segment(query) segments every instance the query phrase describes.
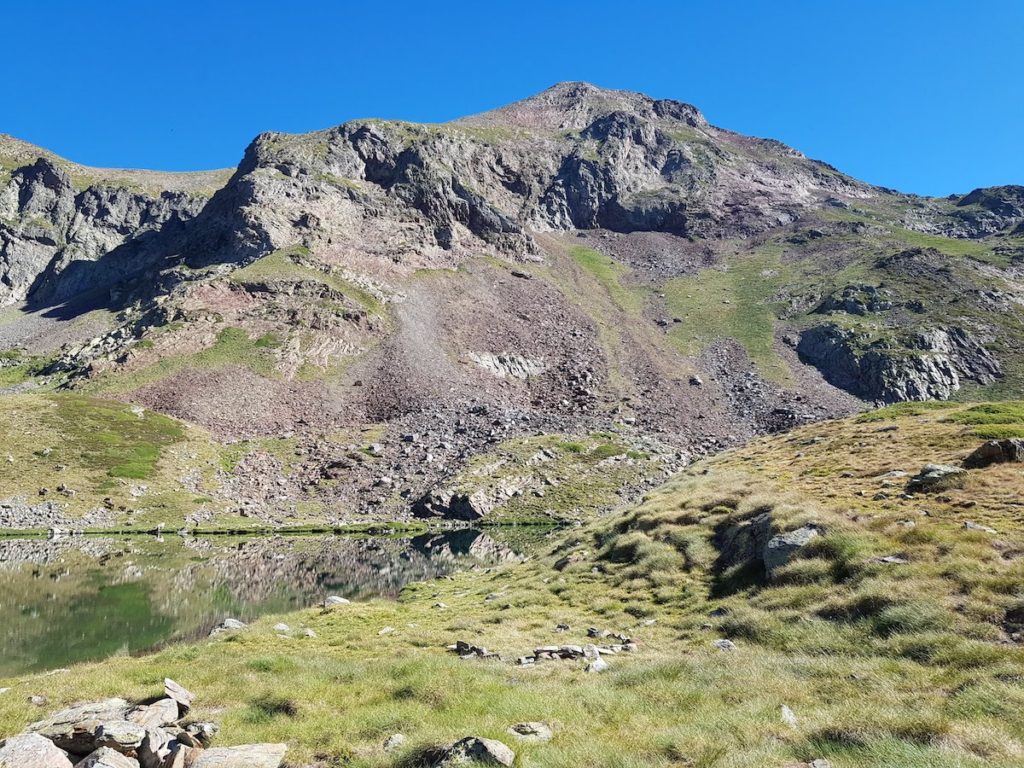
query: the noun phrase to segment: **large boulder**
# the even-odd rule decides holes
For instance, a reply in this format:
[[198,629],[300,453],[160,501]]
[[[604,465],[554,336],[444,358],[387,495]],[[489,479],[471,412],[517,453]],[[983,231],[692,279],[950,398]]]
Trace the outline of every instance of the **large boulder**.
[[930,329],[917,332],[894,332],[890,335],[878,337],[870,333],[846,328],[834,323],[826,323],[801,332],[797,350],[801,360],[816,367],[830,384],[867,400],[886,402],[929,400],[946,400],[967,381],[988,385],[1001,375],[1000,363],[982,344],[962,328],[955,327]]
[[444,767],[475,763],[486,765],[512,766],[515,760],[515,753],[506,745],[500,741],[472,736],[460,740],[441,751],[440,758],[435,764]]
[[83,756],[90,754],[97,748],[96,733],[99,726],[107,722],[124,720],[131,706],[124,700],[117,697],[107,700],[76,705],[60,711],[46,719],[32,724],[26,729],[30,733],[36,733],[49,739],[58,747],[74,755]]
[[6,739],[0,746],[0,768],[72,768],[72,764],[65,752],[58,748],[47,738],[38,734],[24,734]]
[[965,467],[973,469],[982,468],[998,463],[1015,463],[1024,462],[1024,439],[1016,438],[987,441],[967,456],[963,463]]
[[908,483],[908,489],[912,491],[926,491],[939,490],[949,485],[952,481],[951,479],[965,474],[965,470],[959,467],[939,464],[926,464],[916,476],[911,477]]
[[766,544],[763,553],[763,558],[766,574],[770,576],[777,569],[788,563],[797,552],[819,536],[819,530],[817,526],[811,525],[805,525],[797,529],[773,536]]

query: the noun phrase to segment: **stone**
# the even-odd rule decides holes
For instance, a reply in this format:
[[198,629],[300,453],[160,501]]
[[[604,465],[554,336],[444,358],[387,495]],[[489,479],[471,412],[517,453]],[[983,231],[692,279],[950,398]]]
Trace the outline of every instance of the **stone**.
[[171,698],[163,698],[149,705],[140,705],[129,711],[126,718],[130,721],[148,729],[169,725],[177,721],[180,715],[178,702]]
[[951,477],[965,474],[966,470],[954,466],[938,464],[926,464],[921,471],[910,479],[908,483],[908,489],[925,491],[932,490]]
[[966,530],[995,534],[998,531],[990,527],[972,522],[973,521],[965,521],[964,526]]
[[0,747],[0,768],[72,768],[72,764],[65,753],[44,736],[30,733],[11,737],[3,741]]
[[107,747],[101,747],[76,764],[73,768],[139,768],[140,764],[136,759],[125,755],[118,751]]
[[506,745],[500,741],[470,736],[456,742],[442,751],[440,758],[435,764],[441,766],[453,766],[474,763],[486,765],[493,765],[512,766],[515,760],[515,753]]
[[275,743],[277,744],[256,744],[222,748],[212,748],[201,752],[192,764],[190,768],[279,768],[286,752],[287,744]]
[[39,734],[49,739],[58,747],[74,755],[85,756],[96,750],[95,732],[102,723],[124,719],[130,707],[124,699],[113,698],[107,700],[77,705],[62,710],[41,721],[32,724],[27,728],[27,732]]
[[216,723],[210,722],[197,722],[188,724],[184,730],[204,746],[208,746],[211,741],[219,732],[219,727]]
[[161,729],[148,729],[145,738],[136,753],[142,768],[163,768],[165,761],[169,761],[173,754],[178,750],[181,745],[176,738],[166,731]]
[[991,440],[984,443],[965,458],[963,464],[965,468],[976,469],[984,468],[996,463],[1017,463],[1024,462],[1024,439],[1018,438],[1010,438],[998,440]]
[[317,633],[313,629],[309,628],[305,628],[303,631],[303,636],[307,638],[317,638]]
[[384,751],[389,752],[396,751],[406,744],[408,738],[403,734],[397,733],[390,736],[384,741],[383,746]]
[[330,596],[325,599],[324,604],[323,604],[325,608],[329,608],[337,606],[350,604],[349,600],[345,598],[337,596]]
[[210,632],[210,636],[214,636],[229,631],[240,630],[245,628],[248,626],[243,622],[233,618],[227,618],[218,625]]
[[380,636],[386,635],[394,632],[396,628],[389,626],[385,626],[379,630],[377,634]]
[[553,738],[553,731],[550,726],[543,722],[523,722],[511,726],[508,730],[512,735],[521,740],[529,742],[545,742]]
[[606,671],[609,667],[609,663],[599,656],[587,664],[585,668],[585,672],[590,673],[600,673]]
[[798,721],[794,713],[791,708],[784,704],[781,707],[781,718],[782,722],[790,726],[795,727]]
[[730,640],[726,639],[718,639],[712,642],[712,646],[722,651],[734,651],[736,648],[735,644]]
[[278,633],[287,633],[291,631],[290,625],[282,622],[277,624],[273,628],[273,630]]
[[818,527],[811,525],[805,525],[792,531],[778,534],[768,540],[763,553],[763,558],[766,574],[771,575],[776,570],[787,564],[798,551],[820,535]]
[[141,745],[147,734],[147,730],[142,726],[127,720],[114,720],[101,723],[95,730],[95,743],[97,747],[106,747],[125,754],[136,752]]
[[[194,699],[194,694],[170,678],[164,678],[164,692],[166,697],[171,699],[177,703],[180,712],[183,714],[190,710]],[[246,625],[242,624],[242,626],[237,628],[242,628]],[[241,624],[241,622],[236,623]]]

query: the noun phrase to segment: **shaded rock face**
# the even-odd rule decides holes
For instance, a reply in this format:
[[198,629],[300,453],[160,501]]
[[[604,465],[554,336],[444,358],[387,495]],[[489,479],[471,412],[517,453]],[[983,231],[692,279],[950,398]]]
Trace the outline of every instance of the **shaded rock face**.
[[766,576],[771,577],[774,572],[792,560],[798,552],[820,535],[820,527],[810,524],[787,532],[773,533],[774,522],[770,513],[761,513],[743,521],[727,526],[716,533],[715,545],[719,552],[716,568],[720,570],[753,564],[762,564]]
[[1016,225],[1017,233],[1024,224],[1024,186],[1016,185],[1009,185],[996,187],[976,189],[958,200],[954,209],[949,230],[955,236],[977,238],[983,237],[997,233]]
[[889,403],[915,400],[948,399],[966,380],[988,385],[1001,375],[1000,364],[985,347],[962,328],[940,328],[916,334],[897,335],[890,339],[872,340],[867,335],[829,323],[808,329],[800,335],[797,351],[802,361],[814,365],[831,384],[864,399]]
[[1024,462],[1024,439],[1014,438],[987,441],[964,459],[964,466],[968,468],[982,468],[999,463],[1017,463]]
[[415,502],[412,507],[412,513],[415,517],[422,518],[438,517],[451,520],[472,521],[481,519],[493,509],[493,503],[482,490],[471,494],[461,493],[447,489],[433,489]]
[[166,192],[156,197],[122,187],[99,185],[78,190],[68,172],[53,161],[42,156],[32,164],[15,170],[0,191],[0,305],[15,303],[34,293],[38,299],[62,300],[80,292],[99,288],[108,289],[130,274],[140,272],[164,260],[183,231],[182,224],[197,214],[206,200],[182,193]]

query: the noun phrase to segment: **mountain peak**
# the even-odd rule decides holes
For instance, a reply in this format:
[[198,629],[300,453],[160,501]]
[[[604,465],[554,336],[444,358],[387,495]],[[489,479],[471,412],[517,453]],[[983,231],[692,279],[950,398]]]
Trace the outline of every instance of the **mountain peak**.
[[693,126],[706,124],[706,120],[697,108],[686,103],[670,100],[657,100],[638,92],[602,88],[583,81],[566,81],[558,83],[534,95],[500,108],[461,119],[459,123],[481,125],[503,125],[529,129],[570,130],[581,130],[598,118],[614,112],[626,112],[645,118],[683,121]]

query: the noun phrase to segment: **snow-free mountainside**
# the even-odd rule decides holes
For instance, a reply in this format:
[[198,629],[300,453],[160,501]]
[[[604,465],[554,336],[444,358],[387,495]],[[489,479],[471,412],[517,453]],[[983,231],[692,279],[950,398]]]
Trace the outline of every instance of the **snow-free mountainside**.
[[[407,586],[397,601],[342,602],[222,631],[207,641],[75,667],[66,673],[0,680],[0,737],[25,733],[0,748],[0,766],[72,766],[428,766],[469,760],[519,766],[958,766],[1024,766],[1024,185],[927,198],[872,186],[777,142],[713,127],[693,105],[565,82],[502,109],[438,125],[367,119],[304,135],[260,134],[235,170],[177,173],[86,168],[13,138],[0,135],[0,531],[410,530],[468,523],[561,525],[535,555]],[[117,696],[128,700],[56,716],[64,706]],[[217,749],[259,742],[250,752]]]

